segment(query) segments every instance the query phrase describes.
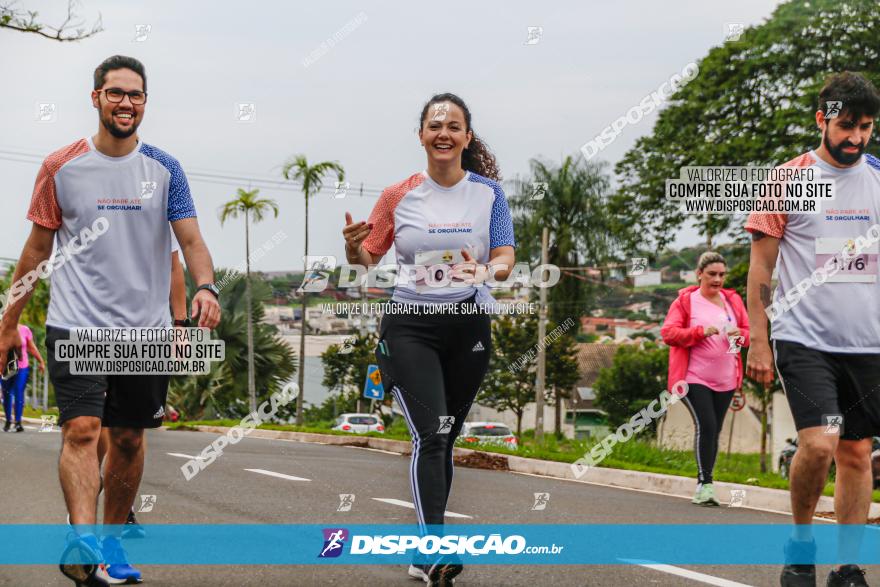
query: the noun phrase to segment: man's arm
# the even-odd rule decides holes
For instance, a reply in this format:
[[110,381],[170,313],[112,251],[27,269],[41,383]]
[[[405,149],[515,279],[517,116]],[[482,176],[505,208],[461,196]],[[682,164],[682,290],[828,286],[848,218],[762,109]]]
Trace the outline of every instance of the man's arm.
[[750,329],[750,342],[747,360],[747,375],[768,386],[773,377],[773,357],[769,344],[766,308],[772,304],[771,279],[778,255],[780,239],[758,232],[754,232],[752,239],[747,286],[747,301]]
[[[197,286],[214,283],[214,273],[212,261],[210,254],[200,232],[197,219],[191,217],[171,222],[171,225],[182,251],[188,268]],[[195,295],[192,301],[192,310],[191,317],[200,316],[198,327],[215,328],[220,321],[220,309],[219,302],[213,294],[205,290],[200,290]]]
[[173,320],[182,320],[186,319],[186,299],[185,278],[182,264],[177,251],[171,252],[171,281],[170,302]]
[[40,263],[48,260],[51,254],[56,230],[46,228],[37,224],[33,224],[31,232],[19,258],[9,291],[5,292],[6,298],[4,302],[3,314],[0,320],[0,365],[5,365],[8,351],[13,348],[20,348],[21,342],[17,327],[21,314],[33,292],[36,279],[36,270]]

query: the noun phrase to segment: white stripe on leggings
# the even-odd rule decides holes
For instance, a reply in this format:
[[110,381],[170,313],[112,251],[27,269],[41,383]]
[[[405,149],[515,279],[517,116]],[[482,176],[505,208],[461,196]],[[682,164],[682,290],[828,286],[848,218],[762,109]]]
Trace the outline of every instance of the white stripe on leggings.
[[395,385],[392,390],[392,393],[396,392],[395,396],[403,411],[408,426],[413,439],[413,451],[410,469],[411,486],[413,494],[415,508],[420,527],[425,528],[426,524],[422,507],[420,494],[418,488],[417,466],[420,449],[420,439],[415,424],[403,399],[403,395],[399,387]]
[[694,442],[696,458],[698,467],[698,483],[699,481],[699,476],[705,478],[705,476],[700,474],[703,473],[703,468],[700,456],[699,443],[701,432],[701,428],[695,410],[687,396],[683,396],[682,399],[692,415],[695,425],[695,442]]

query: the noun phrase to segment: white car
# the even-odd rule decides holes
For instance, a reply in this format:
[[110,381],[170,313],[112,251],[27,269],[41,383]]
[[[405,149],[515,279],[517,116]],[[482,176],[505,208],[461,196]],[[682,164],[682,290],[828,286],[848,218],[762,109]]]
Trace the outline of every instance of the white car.
[[482,443],[488,443],[499,444],[513,450],[518,450],[518,443],[517,439],[508,426],[499,422],[464,422],[459,438],[460,438],[464,446]]
[[353,433],[358,433],[377,432],[384,433],[385,429],[381,419],[377,416],[373,414],[355,413],[347,413],[339,415],[332,430],[336,430]]

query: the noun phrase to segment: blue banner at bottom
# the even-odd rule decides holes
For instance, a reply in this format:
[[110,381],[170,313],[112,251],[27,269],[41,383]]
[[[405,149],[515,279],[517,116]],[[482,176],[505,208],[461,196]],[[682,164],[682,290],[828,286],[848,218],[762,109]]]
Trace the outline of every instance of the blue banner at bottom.
[[[822,525],[797,527],[786,525],[647,525],[465,525],[429,526],[424,532],[414,525],[378,525],[358,524],[336,525],[235,525],[221,524],[183,525],[143,525],[147,537],[122,540],[131,564],[208,565],[401,564],[434,561],[441,557],[456,558],[465,564],[582,564],[709,564],[744,565],[796,563],[837,564],[841,563],[880,564],[880,528],[873,526]],[[6,525],[0,526],[0,565],[59,564],[63,552],[67,563],[88,563],[89,549],[70,547],[80,543],[79,535],[119,535],[124,526],[73,527],[66,525]],[[812,541],[791,543],[796,530],[800,540],[811,535]]]

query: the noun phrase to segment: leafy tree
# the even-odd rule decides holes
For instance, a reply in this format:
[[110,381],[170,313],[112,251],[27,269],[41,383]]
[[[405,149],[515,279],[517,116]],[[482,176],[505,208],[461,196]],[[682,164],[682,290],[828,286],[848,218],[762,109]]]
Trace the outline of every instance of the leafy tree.
[[307,424],[312,425],[332,427],[333,423],[338,415],[342,413],[353,412],[357,412],[358,392],[349,391],[335,394],[328,396],[319,406],[309,406],[304,408],[304,420]]
[[[576,358],[577,352],[573,336],[568,332],[548,345],[546,351],[546,373],[547,401],[555,406],[554,425],[554,431],[558,438],[562,436],[562,411],[564,400],[571,397],[571,392],[580,377],[579,366]],[[553,332],[558,325],[548,325],[548,332]]]
[[[45,324],[49,301],[49,279],[37,279],[33,284],[33,293],[26,306],[22,311],[19,322],[30,327],[34,335],[35,343],[41,351],[45,354]],[[7,268],[6,275],[0,278],[0,292],[8,292],[11,286],[16,264],[12,264]]]
[[[247,364],[248,343],[246,333],[248,317],[247,281],[240,273],[227,283],[220,298],[222,316],[220,324],[213,332],[214,338],[225,342],[225,359],[221,362],[212,362],[210,373],[200,376],[172,376],[168,400],[190,420],[216,417],[240,418],[250,412],[248,398],[243,398],[241,390],[246,389],[248,381]],[[253,276],[251,285],[253,329],[253,353],[256,370],[255,384],[257,401],[261,402],[280,389],[292,376],[297,367],[297,362],[292,350],[278,335],[277,327],[264,322],[264,303],[271,296],[271,290],[263,280]],[[188,300],[193,298],[197,287],[188,271],[185,274]],[[285,407],[278,411],[278,417],[289,416],[291,409]]]
[[[32,330],[35,344],[44,358],[47,356],[45,340],[46,336],[45,322],[48,309],[50,288],[48,279],[37,279],[33,285],[33,293],[26,306],[20,315],[19,323],[26,325]],[[16,264],[10,264],[4,277],[0,277],[0,292],[8,292],[11,286]],[[40,374],[35,368],[31,370],[30,385],[39,389],[39,377],[48,377],[47,373]],[[50,404],[54,399],[54,388],[50,385]]]
[[[588,162],[569,156],[558,167],[533,158],[531,162],[531,177],[514,181],[514,193],[510,200],[518,246],[517,254],[520,261],[529,261],[533,267],[541,263],[542,232],[545,226],[549,229],[548,262],[559,267],[594,266],[601,265],[612,258],[617,249],[617,235],[623,227],[610,215],[608,205],[611,194],[610,180],[603,163]],[[578,317],[589,309],[589,297],[595,294],[589,281],[580,273],[564,270],[558,283],[548,291],[549,317],[557,324],[572,316]],[[533,198],[534,186],[539,182],[548,184],[543,198]]]
[[745,302],[746,296],[746,292],[749,263],[744,261],[737,264],[729,268],[726,277],[724,287],[734,289]]
[[38,11],[16,9],[16,2],[6,2],[0,3],[0,27],[20,32],[36,34],[55,41],[77,41],[85,39],[103,31],[101,15],[88,31],[81,27],[82,22],[77,20],[77,16],[74,11],[76,4],[76,0],[69,0],[67,17],[59,27],[54,27],[38,22]]
[[[655,343],[646,342],[643,349],[635,345],[622,345],[615,354],[612,366],[601,370],[594,385],[596,392],[596,405],[608,414],[609,427],[615,428],[627,421],[635,414],[660,395],[666,387],[668,359],[668,348],[661,348]],[[656,431],[655,425],[646,426],[646,431]]]
[[[479,403],[500,411],[511,410],[517,417],[517,434],[521,434],[521,422],[526,406],[535,401],[535,380],[537,369],[537,317],[533,315],[501,316],[492,321],[493,350],[487,375],[477,399]],[[562,400],[568,396],[579,376],[573,337],[564,335],[554,341],[548,341],[546,349],[545,400],[556,405],[556,415],[555,430],[557,435],[561,434],[561,416]],[[547,332],[552,332],[558,325],[548,322]]]
[[[337,392],[342,403],[347,405],[347,399],[353,399],[356,403],[362,391],[369,365],[377,362],[375,351],[378,340],[378,335],[374,333],[368,333],[361,335],[357,335],[346,345],[350,350],[346,354],[340,351],[344,348],[339,345],[332,344],[322,353],[321,358],[324,368],[324,376],[322,382],[331,392]],[[386,395],[389,391],[386,384]]]
[[[344,168],[337,162],[322,162],[309,166],[305,155],[297,155],[286,162],[282,168],[282,175],[287,180],[300,182],[305,204],[304,227],[305,248],[304,253],[306,262],[309,254],[309,228],[308,221],[309,199],[318,193],[322,188],[325,174],[335,173],[339,182],[344,181]],[[307,291],[302,291],[302,315],[300,341],[300,356],[305,356],[305,337],[307,321]],[[297,414],[296,421],[297,425],[302,425],[303,421],[302,411],[304,392],[304,369],[299,371],[299,395],[297,399]],[[304,262],[304,281],[309,269]]]
[[517,419],[517,436],[521,435],[523,414],[527,405],[535,400],[534,380],[535,372],[533,360],[522,364],[520,362],[526,352],[534,346],[536,338],[536,319],[532,316],[502,316],[493,320],[491,325],[492,339],[492,350],[488,372],[477,398],[479,403],[500,411],[513,411]]
[[[614,212],[635,228],[630,246],[662,251],[689,217],[665,199],[665,179],[678,178],[682,166],[775,166],[818,144],[820,139],[814,121],[818,92],[828,74],[848,70],[862,72],[876,84],[880,81],[880,11],[872,0],[793,0],[781,3],[765,23],[747,29],[740,40],[715,47],[700,61],[698,77],[678,89],[659,117],[651,134],[641,138],[615,167],[622,184],[612,203]],[[701,218],[697,226],[710,248],[715,238],[727,233],[743,239],[742,223],[729,215],[714,215]],[[867,150],[876,155],[880,150],[880,139],[875,135]]]
[[[251,222],[261,222],[265,216],[271,209],[277,219],[278,213],[278,204],[272,200],[258,198],[259,189],[248,191],[238,188],[237,197],[223,205],[220,210],[220,220],[222,225],[230,218],[238,218],[240,214],[244,216],[245,226],[246,270],[245,290],[246,308],[253,308],[251,286],[249,226]],[[247,353],[247,360],[249,409],[252,413],[256,408],[256,396],[253,339],[253,310],[246,313]]]

